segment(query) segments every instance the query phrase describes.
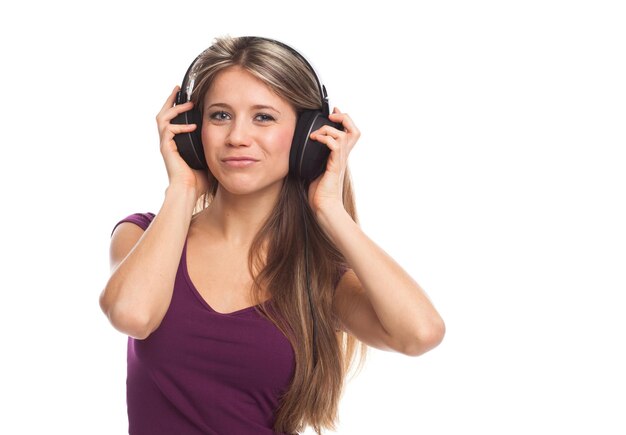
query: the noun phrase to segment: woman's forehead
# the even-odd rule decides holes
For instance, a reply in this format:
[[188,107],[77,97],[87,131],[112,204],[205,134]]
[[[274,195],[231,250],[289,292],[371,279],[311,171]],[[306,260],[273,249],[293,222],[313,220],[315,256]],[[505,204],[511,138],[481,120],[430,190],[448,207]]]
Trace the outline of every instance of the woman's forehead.
[[204,105],[220,103],[231,105],[239,104],[254,105],[291,106],[288,102],[276,93],[270,86],[248,71],[238,66],[233,66],[223,70],[216,74],[204,98]]

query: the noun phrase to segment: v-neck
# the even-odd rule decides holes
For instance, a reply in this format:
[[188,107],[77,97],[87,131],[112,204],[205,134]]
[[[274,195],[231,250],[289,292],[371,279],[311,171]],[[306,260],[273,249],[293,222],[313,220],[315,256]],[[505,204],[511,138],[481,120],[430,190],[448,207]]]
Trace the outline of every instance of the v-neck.
[[[210,305],[206,300],[201,294],[193,282],[190,276],[187,264],[187,245],[188,239],[186,239],[183,248],[181,259],[182,264],[183,268],[183,273],[184,277],[193,293],[202,305],[207,309],[213,313],[223,316],[231,316],[240,314],[245,313],[249,311],[253,311],[258,305],[254,305],[247,307],[228,313],[224,313],[217,311],[213,308]],[[265,301],[266,302],[271,301],[271,298]]]

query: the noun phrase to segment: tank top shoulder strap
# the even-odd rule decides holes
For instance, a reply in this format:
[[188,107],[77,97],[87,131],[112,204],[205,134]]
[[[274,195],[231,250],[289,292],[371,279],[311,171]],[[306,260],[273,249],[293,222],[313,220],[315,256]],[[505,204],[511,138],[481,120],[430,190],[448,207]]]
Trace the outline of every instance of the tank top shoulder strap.
[[116,227],[123,222],[130,222],[135,224],[142,228],[145,231],[148,227],[154,218],[155,214],[151,212],[147,212],[143,213],[135,213],[128,216],[116,223],[111,233],[111,237]]

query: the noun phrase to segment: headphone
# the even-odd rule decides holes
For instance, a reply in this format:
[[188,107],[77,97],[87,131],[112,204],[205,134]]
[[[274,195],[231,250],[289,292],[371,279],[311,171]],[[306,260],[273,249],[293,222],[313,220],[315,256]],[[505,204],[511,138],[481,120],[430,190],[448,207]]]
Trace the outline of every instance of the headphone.
[[[329,125],[342,131],[344,126],[329,120],[329,103],[326,89],[312,65],[305,57],[293,48],[277,40],[261,37],[248,37],[239,38],[247,42],[255,40],[270,41],[285,48],[302,60],[312,73],[315,78],[320,94],[322,110],[305,110],[299,113],[290,150],[289,165],[289,173],[309,183],[319,176],[325,171],[327,161],[330,151],[327,146],[310,138],[311,133],[325,125]],[[192,169],[208,169],[201,139],[202,116],[199,109],[194,107],[189,111],[179,114],[170,122],[174,124],[196,124],[197,128],[191,132],[178,134],[174,137],[179,153]],[[190,101],[197,73],[197,63],[203,54],[199,54],[189,67],[182,82],[181,90],[176,94],[176,105]],[[212,46],[205,51],[212,50]]]

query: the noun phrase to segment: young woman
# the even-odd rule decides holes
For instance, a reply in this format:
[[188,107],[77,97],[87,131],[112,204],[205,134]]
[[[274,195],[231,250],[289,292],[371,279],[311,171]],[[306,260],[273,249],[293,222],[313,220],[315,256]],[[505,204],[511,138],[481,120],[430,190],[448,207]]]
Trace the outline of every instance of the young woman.
[[[434,348],[444,337],[444,323],[420,286],[358,227],[347,163],[348,156],[361,134],[351,118],[336,108],[327,117],[329,121],[307,137],[331,150],[321,175],[311,182],[290,170],[290,153],[296,125],[305,112],[322,108],[325,89],[304,57],[283,43],[259,37],[220,38],[195,61],[195,79],[190,102],[174,104],[179,88],[174,88],[157,117],[161,151],[170,181],[159,213],[136,213],[120,221],[113,229],[110,253],[112,274],[100,297],[100,306],[115,328],[129,336],[127,397],[130,434],[252,434],[293,433],[311,426],[318,432],[335,428],[342,388],[360,342],[361,366],[368,346],[415,356]],[[198,129],[207,169],[192,169],[179,152],[174,136],[192,133]],[[176,124],[171,121],[194,108],[200,112],[200,123]]]

